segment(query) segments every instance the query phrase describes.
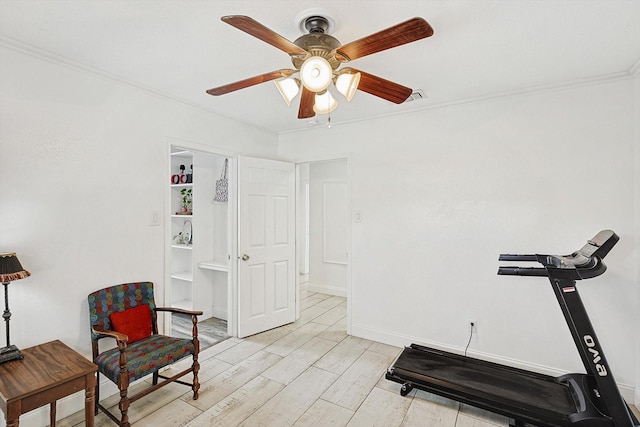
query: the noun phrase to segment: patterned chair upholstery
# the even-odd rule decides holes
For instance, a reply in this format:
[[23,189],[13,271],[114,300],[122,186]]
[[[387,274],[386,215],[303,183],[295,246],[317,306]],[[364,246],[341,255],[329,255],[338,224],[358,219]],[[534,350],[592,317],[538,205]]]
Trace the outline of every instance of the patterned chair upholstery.
[[[93,359],[98,368],[98,387],[96,387],[96,413],[101,410],[121,427],[129,427],[128,410],[130,404],[159,388],[174,381],[192,388],[194,400],[198,399],[198,391],[200,387],[198,380],[199,365],[198,361],[199,343],[197,336],[197,317],[202,311],[191,311],[174,308],[156,307],[154,299],[153,282],[138,282],[113,286],[93,292],[88,297]],[[177,338],[157,334],[157,312],[183,313],[191,315],[193,327],[192,339]],[[116,384],[120,391],[119,418],[108,411],[99,401],[99,374],[104,375]],[[123,331],[122,322],[113,322],[115,312],[121,319],[124,315],[128,322],[125,327],[141,328],[134,324],[142,315],[142,323],[151,329],[133,341]],[[170,377],[160,375],[159,370],[190,355],[194,361],[190,367]],[[152,385],[132,396],[128,396],[129,383],[150,374],[153,374]],[[104,338],[116,339],[117,347],[99,352],[99,341]],[[192,371],[193,382],[189,383],[178,380]],[[143,305],[148,305],[149,310],[139,311]],[[118,323],[121,331],[114,327],[112,323]],[[131,318],[133,312],[139,313]],[[159,383],[158,378],[164,380]],[[151,321],[147,318],[150,314]]]

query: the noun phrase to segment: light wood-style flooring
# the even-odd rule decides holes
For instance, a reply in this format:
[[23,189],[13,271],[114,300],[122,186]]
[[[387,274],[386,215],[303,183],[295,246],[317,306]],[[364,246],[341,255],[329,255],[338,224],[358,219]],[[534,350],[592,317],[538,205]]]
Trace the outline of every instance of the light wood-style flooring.
[[[402,349],[346,335],[346,302],[344,298],[308,292],[302,298],[300,319],[294,323],[244,339],[230,338],[200,352],[200,398],[194,402],[190,388],[174,383],[151,394],[130,406],[129,417],[133,426],[179,426],[208,427],[258,426],[363,427],[423,426],[436,427],[484,427],[507,426],[509,419],[418,390],[403,398],[399,393],[399,384],[384,379],[384,373],[400,353]],[[84,426],[83,413],[78,413],[57,422],[59,427]],[[111,427],[116,425],[100,412],[96,419],[96,427]],[[118,395],[107,399],[110,405],[116,407]],[[180,361],[179,365],[188,365],[190,361]]]

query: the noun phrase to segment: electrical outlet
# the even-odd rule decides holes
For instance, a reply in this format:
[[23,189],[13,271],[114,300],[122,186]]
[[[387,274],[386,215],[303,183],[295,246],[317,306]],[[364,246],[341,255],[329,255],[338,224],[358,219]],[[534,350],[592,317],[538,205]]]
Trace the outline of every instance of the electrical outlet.
[[468,332],[472,333],[476,333],[477,331],[477,327],[478,325],[476,320],[468,320],[467,325],[468,323]]

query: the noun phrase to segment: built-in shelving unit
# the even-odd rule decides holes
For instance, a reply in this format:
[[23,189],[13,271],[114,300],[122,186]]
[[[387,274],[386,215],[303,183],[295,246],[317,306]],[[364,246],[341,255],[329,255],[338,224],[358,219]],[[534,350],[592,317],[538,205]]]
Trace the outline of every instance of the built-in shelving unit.
[[[171,225],[170,252],[171,305],[178,308],[199,310],[203,311],[203,319],[215,316],[226,320],[229,276],[229,229],[228,224],[229,210],[228,203],[214,201],[215,185],[224,165],[225,157],[173,146],[171,152],[170,191],[171,197],[169,217]],[[174,177],[181,174],[180,165],[184,165],[184,175],[191,174],[190,177]],[[190,194],[191,202],[183,206],[183,197]]]

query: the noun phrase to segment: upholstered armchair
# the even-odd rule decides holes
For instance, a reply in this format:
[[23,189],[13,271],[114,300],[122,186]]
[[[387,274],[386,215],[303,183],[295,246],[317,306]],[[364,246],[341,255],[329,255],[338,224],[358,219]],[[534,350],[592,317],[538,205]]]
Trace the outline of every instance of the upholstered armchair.
[[[165,385],[175,382],[192,387],[194,401],[198,398],[198,391],[200,387],[198,380],[199,365],[198,361],[199,345],[197,334],[197,316],[202,315],[202,311],[191,311],[174,308],[155,307],[153,282],[139,282],[118,285],[102,289],[89,294],[88,298],[93,360],[98,367],[98,385],[96,389],[96,413],[101,410],[121,427],[129,427],[128,410],[130,404]],[[192,315],[192,339],[177,338],[158,334],[157,319],[157,312],[168,312]],[[121,417],[116,417],[99,402],[100,374],[104,375],[118,386],[120,393],[119,409]],[[194,358],[191,367],[168,377],[161,375],[160,371],[167,366],[190,355]],[[132,396],[128,395],[129,384],[150,374],[153,376],[151,385]],[[115,340],[116,346],[100,352],[99,343],[104,338]],[[178,379],[193,372],[193,381],[189,384]]]

